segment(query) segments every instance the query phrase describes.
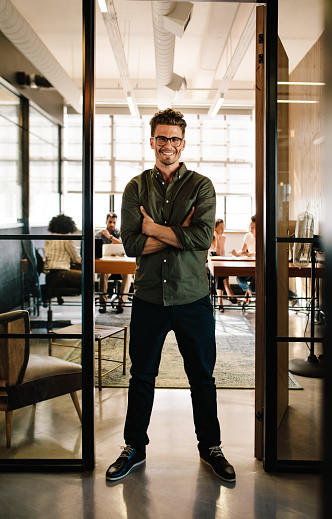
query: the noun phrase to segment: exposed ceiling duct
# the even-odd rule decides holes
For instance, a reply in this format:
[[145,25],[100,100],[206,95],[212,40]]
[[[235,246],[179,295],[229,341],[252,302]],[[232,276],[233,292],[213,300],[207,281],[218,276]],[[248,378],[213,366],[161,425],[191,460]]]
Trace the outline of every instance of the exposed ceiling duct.
[[81,92],[58,62],[24,18],[9,0],[0,0],[0,29],[7,38],[55,88],[64,99],[67,104],[73,107],[76,112],[81,113],[82,109],[81,102]]
[[154,36],[157,89],[158,93],[158,105],[159,109],[164,109],[171,106],[174,93],[187,84],[185,79],[173,73],[175,45],[175,35],[182,36],[190,20],[193,4],[188,2],[160,1],[152,1],[152,13]]

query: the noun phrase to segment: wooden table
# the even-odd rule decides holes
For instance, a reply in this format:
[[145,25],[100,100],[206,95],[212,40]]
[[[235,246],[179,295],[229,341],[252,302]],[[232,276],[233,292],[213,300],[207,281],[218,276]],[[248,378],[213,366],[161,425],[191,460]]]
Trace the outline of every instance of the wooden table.
[[[216,296],[215,285],[215,278],[220,277],[236,276],[243,277],[255,277],[255,269],[256,265],[255,258],[231,257],[208,256],[208,267],[212,277],[210,284],[210,293],[214,308],[215,306],[215,300]],[[298,277],[303,278],[311,278],[311,263],[306,267],[299,268],[291,262],[289,264],[289,278],[294,278]],[[316,265],[315,273],[316,279],[324,277],[325,271],[324,265],[321,262]]]
[[136,267],[136,262],[134,258],[122,257],[113,256],[110,256],[99,259],[95,259],[95,273],[112,274],[134,274]]
[[[98,354],[98,383],[99,391],[102,391],[102,378],[122,365],[123,367],[123,376],[126,372],[127,336],[127,326],[116,327],[101,325],[95,325],[95,340],[98,344],[98,347],[96,351]],[[124,341],[123,357],[122,360],[106,359],[102,359],[102,340],[110,337]],[[68,334],[69,338],[71,334],[82,334],[82,327],[80,322],[79,324],[75,324],[59,329],[53,330],[52,334]],[[72,343],[65,343],[66,339],[62,339],[61,342],[57,342],[52,338],[50,341],[49,350],[49,354],[52,355],[52,346],[55,345],[74,348],[82,349],[81,345],[79,345]],[[102,360],[114,363],[117,365],[103,373],[102,372]],[[69,361],[74,360],[81,355],[69,358]],[[116,336],[120,332],[124,334],[121,336]]]
[[[210,256],[208,259],[208,266],[211,273],[214,277],[241,276],[239,277],[255,276],[255,269],[256,263],[254,258],[246,258],[246,259],[235,257],[222,258],[215,256]],[[311,266],[310,264],[306,267],[299,268],[291,262],[289,264],[289,277],[293,278],[296,277],[311,278]],[[323,264],[318,264],[316,267],[316,278],[324,278],[325,269]]]

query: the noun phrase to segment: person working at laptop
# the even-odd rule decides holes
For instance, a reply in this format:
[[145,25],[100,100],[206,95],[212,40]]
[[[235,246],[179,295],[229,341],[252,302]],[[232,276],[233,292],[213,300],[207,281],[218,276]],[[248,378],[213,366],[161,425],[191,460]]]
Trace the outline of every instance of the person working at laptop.
[[[102,239],[103,244],[121,244],[120,233],[119,229],[116,228],[117,216],[114,212],[108,212],[106,219],[106,229],[100,231],[95,234],[96,238]],[[130,286],[133,276],[126,274],[121,275],[122,279],[120,290],[119,305],[117,308],[117,313],[122,313],[124,304],[127,300]],[[111,273],[107,274],[100,274],[99,283],[99,291],[103,293],[99,296],[100,302],[99,313],[106,313],[107,292],[108,280],[111,274]]]

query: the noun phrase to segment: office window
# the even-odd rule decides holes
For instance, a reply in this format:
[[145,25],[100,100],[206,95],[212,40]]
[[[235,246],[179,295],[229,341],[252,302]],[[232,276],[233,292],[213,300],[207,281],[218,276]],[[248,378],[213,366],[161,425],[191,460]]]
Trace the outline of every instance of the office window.
[[248,231],[253,209],[252,208],[252,198],[249,196],[226,196],[225,199],[225,221],[227,229],[244,230]]
[[[227,230],[246,230],[249,218],[254,210],[254,125],[252,115],[244,114],[219,115],[214,118],[189,114],[185,116],[187,122],[186,135],[186,145],[181,157],[188,168],[208,176],[214,184],[217,196],[218,217],[224,219]],[[95,219],[104,223],[105,215],[109,209],[109,194],[115,195],[118,206],[117,212],[120,218],[120,209],[122,193],[129,180],[154,165],[154,153],[150,145],[150,116],[145,116],[135,119],[130,116],[95,115],[95,192],[99,202],[95,204]],[[73,194],[80,191],[81,165],[79,152],[81,144],[81,119],[77,116],[68,115],[66,118],[64,136],[66,141],[63,146],[64,154],[64,193]],[[235,210],[239,201],[246,204]],[[70,196],[71,204],[75,204],[75,197]],[[82,209],[72,207],[76,214]]]
[[59,178],[59,168],[58,164],[59,148],[59,126],[30,104],[29,113],[29,130],[30,180],[30,225],[35,226],[42,225],[49,221],[53,216],[59,213],[59,190],[58,186]]
[[143,147],[142,120],[124,116],[114,116],[114,157],[119,160],[141,160],[142,157]]
[[19,130],[19,117],[20,103],[19,98],[5,87],[4,85],[0,84],[0,181],[1,185],[0,196],[0,217],[1,225],[15,224],[21,220],[22,216],[22,185],[20,175]]

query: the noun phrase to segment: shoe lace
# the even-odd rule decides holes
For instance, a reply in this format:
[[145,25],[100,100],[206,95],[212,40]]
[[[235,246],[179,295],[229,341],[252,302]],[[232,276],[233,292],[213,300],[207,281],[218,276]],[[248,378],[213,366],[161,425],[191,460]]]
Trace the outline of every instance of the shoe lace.
[[225,457],[222,451],[220,446],[213,446],[209,448],[210,452],[210,456],[216,456],[214,457],[220,456],[224,458],[226,458]]
[[128,457],[134,452],[134,448],[129,445],[121,447],[123,450],[121,454],[120,453],[120,457]]

